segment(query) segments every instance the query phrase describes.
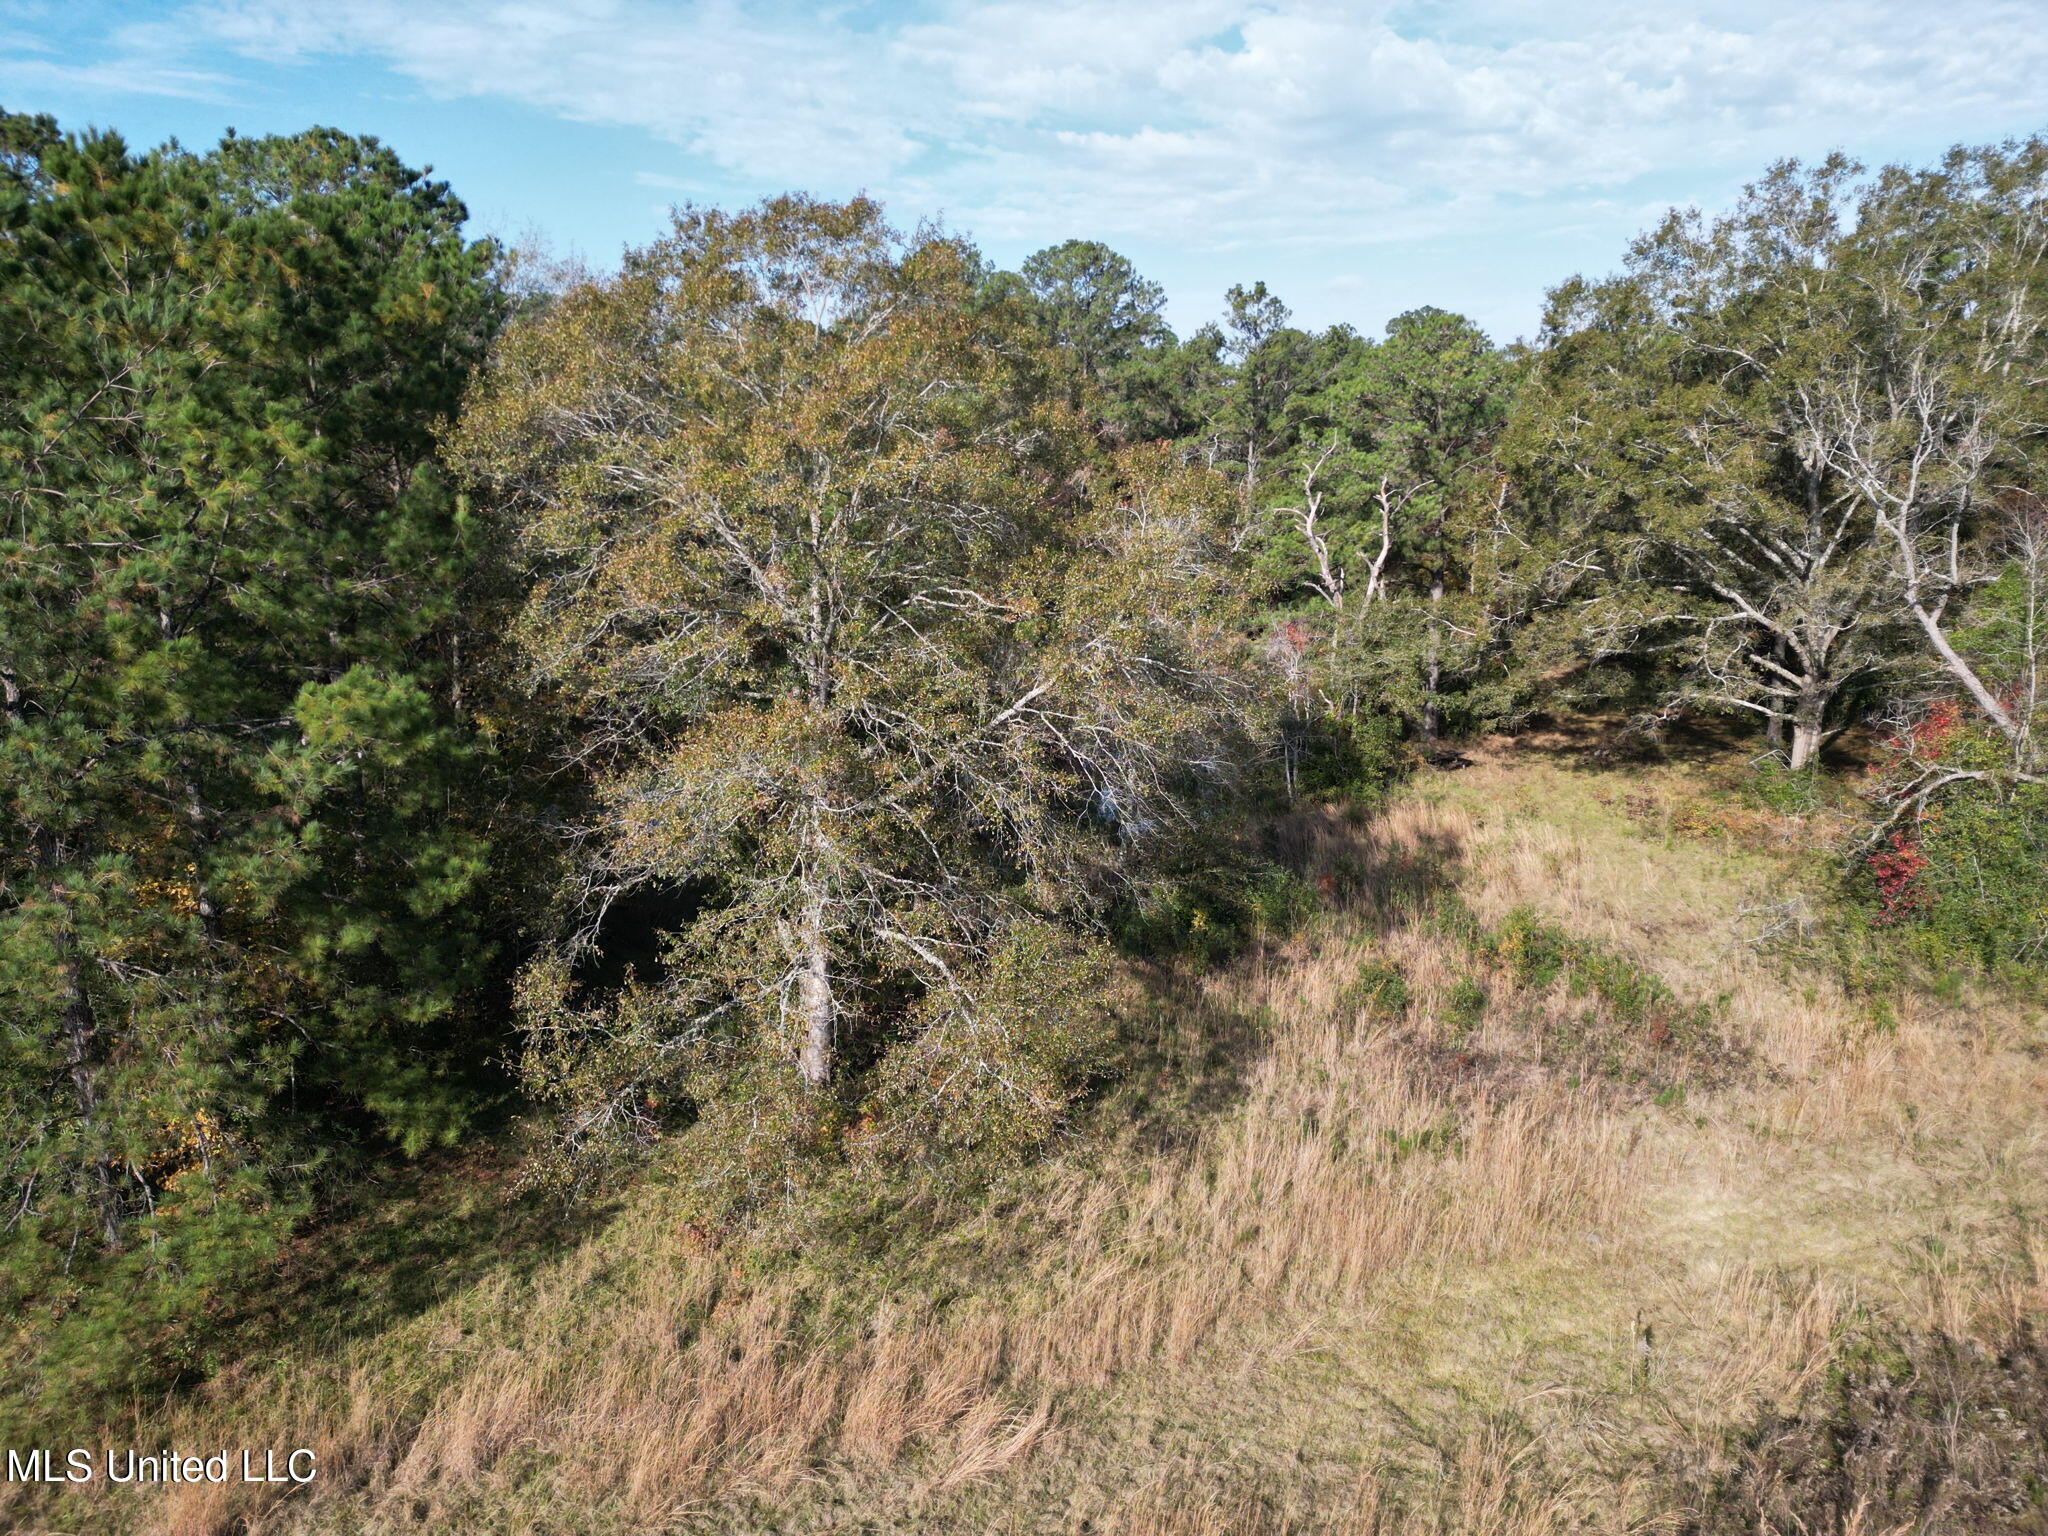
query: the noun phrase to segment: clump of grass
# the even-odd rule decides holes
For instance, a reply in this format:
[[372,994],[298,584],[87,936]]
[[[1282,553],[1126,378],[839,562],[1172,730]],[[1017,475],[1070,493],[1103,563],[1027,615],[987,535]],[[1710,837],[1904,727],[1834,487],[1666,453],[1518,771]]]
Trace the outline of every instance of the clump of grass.
[[1321,1501],[1303,1498],[1296,1489],[1250,1486],[1214,1474],[1147,1487],[1103,1523],[1104,1536],[1556,1536],[1573,1529],[1570,1481],[1545,1467],[1537,1434],[1512,1415],[1499,1415],[1466,1431],[1450,1444],[1431,1446],[1438,1464],[1437,1475],[1407,1487],[1369,1467],[1358,1474],[1351,1486]]
[[1746,783],[1737,785],[1753,800],[1767,809],[1781,815],[1806,815],[1821,809],[1826,802],[1828,784],[1815,763],[1794,771],[1782,757],[1770,754],[1754,762]]
[[1458,979],[1444,1000],[1441,1012],[1442,1020],[1460,1037],[1473,1029],[1484,1019],[1491,999],[1488,989],[1475,977],[1465,976]]
[[1479,947],[1485,940],[1487,928],[1459,890],[1452,886],[1435,893],[1419,914],[1421,925],[1425,932],[1470,947]]
[[1399,1016],[1407,1010],[1411,1001],[1411,992],[1405,975],[1398,962],[1382,957],[1364,962],[1346,990],[1343,1001],[1351,1009],[1389,1016]]

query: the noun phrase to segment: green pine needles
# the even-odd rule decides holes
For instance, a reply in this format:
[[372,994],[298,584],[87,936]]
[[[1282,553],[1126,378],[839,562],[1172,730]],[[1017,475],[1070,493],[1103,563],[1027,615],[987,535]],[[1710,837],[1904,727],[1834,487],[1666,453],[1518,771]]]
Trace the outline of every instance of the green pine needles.
[[116,1388],[200,1369],[193,1323],[269,1253],[311,1199],[318,1170],[354,1144],[417,1148],[458,1135],[477,1104],[474,994],[488,973],[489,744],[460,712],[462,599],[478,550],[434,444],[497,320],[491,249],[462,239],[463,206],[373,142],[327,131],[136,156],[113,134],[61,137],[47,119],[0,119],[0,720],[0,1291],[19,1326],[11,1352],[43,1356],[50,1403],[69,1385]]

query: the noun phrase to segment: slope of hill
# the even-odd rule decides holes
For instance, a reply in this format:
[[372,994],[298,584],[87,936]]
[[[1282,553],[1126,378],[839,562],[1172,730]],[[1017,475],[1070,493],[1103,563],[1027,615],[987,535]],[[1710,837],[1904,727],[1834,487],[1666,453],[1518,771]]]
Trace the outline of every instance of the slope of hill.
[[[2001,996],[1858,995],[1783,949],[1813,867],[1793,822],[1714,813],[1707,767],[1588,768],[1562,748],[1496,742],[1465,772],[1423,775],[1374,818],[1304,814],[1275,834],[1322,900],[1306,928],[1213,975],[1140,977],[1125,1008],[1129,1069],[1061,1155],[969,1201],[935,1179],[815,1191],[762,1231],[709,1231],[654,1187],[575,1243],[464,1259],[408,1314],[322,1327],[114,1438],[183,1448],[314,1446],[323,1472],[309,1490],[84,1487],[11,1513],[16,1530],[209,1532],[1093,1532],[1145,1536],[1682,1531],[2033,1530],[2044,1480],[2043,1367],[2027,1324],[2048,1294],[2048,1081],[2037,1014]],[[462,1198],[489,1206],[492,1186],[461,1177]]]

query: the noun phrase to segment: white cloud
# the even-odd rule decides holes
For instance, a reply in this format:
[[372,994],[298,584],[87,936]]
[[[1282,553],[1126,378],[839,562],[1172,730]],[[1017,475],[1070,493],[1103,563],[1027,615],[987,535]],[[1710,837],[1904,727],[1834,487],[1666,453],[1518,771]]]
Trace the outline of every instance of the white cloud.
[[43,58],[0,58],[0,84],[15,92],[68,87],[109,93],[165,97],[215,103],[231,101],[236,83],[232,77],[208,71],[164,67],[146,59],[117,59],[90,65],[64,65]]
[[[230,76],[211,70],[183,66],[179,41],[165,47],[151,26],[132,26],[116,30],[108,40],[111,45],[107,57],[92,63],[63,62],[47,38],[22,30],[0,28],[0,87],[12,93],[71,88],[116,94],[131,94],[218,103],[230,99],[238,83]],[[17,20],[26,20],[47,14],[43,7],[20,6]]]
[[585,122],[642,128],[737,175],[772,180],[857,180],[885,176],[915,157],[919,148],[875,94],[879,40],[866,42],[793,12],[771,14],[720,0],[682,7],[608,0],[335,0],[314,7],[286,0],[231,0],[194,6],[187,16],[200,30],[235,49],[275,63],[349,54],[376,56],[435,95],[505,97]]
[[[1347,248],[1473,231],[1480,240],[1548,236],[1618,220],[1670,189],[1727,184],[1784,153],[1991,137],[2048,124],[2048,34],[2036,5],[2006,0],[1950,0],[1932,17],[1923,0],[1668,0],[1583,0],[1571,7],[1493,0],[910,0],[918,9],[853,0],[825,9],[771,0],[192,0],[159,27],[152,89],[211,89],[220,77],[178,65],[179,49],[203,46],[273,63],[355,57],[377,60],[436,97],[509,99],[574,120],[635,128],[682,150],[676,185],[878,192],[909,216],[934,208],[989,238],[1057,238],[1073,232],[1215,252],[1258,246]],[[137,70],[145,55],[130,42],[115,70]]]
[[1109,6],[1072,0],[948,0],[914,18],[713,0],[678,5],[624,0],[206,0],[186,20],[234,50],[269,60],[372,54],[438,95],[506,97],[581,120],[642,128],[743,179],[831,188],[864,185],[945,206],[977,227],[1086,216],[1105,232],[1232,241],[1284,231],[1354,241],[1365,228],[1423,228],[1452,203],[1611,189],[1654,169],[1771,156],[1799,128],[1847,142],[1921,123],[1966,135],[2048,116],[2048,34],[2031,8],[1990,0],[1955,0],[1932,26],[1919,0],[1822,0],[1813,4],[1585,5],[1569,28],[1497,0],[1428,7],[1301,0],[1189,0]]

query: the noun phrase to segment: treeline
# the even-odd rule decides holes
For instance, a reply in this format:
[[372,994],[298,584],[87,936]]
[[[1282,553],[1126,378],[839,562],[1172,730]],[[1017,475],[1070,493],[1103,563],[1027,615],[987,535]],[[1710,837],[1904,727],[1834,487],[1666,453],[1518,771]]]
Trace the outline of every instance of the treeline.
[[1879,766],[1852,877],[1872,916],[1978,964],[2036,966],[2048,918],[2048,772],[2036,745],[2048,533],[2033,466],[2043,400],[2048,144],[1956,152],[1933,170],[1778,166],[1725,218],[1677,215],[1633,246],[1618,276],[1558,287],[1536,341],[1502,349],[1461,316],[1419,309],[1377,335],[1299,329],[1264,284],[1231,289],[1222,321],[1176,338],[1157,288],[1101,244],[1073,240],[999,272],[958,236],[892,231],[875,205],[776,198],[741,214],[692,209],[612,276],[550,280],[463,231],[462,204],[373,142],[327,131],[136,155],[115,136],[0,115],[0,785],[0,1275],[26,1407],[205,1372],[208,1323],[354,1170],[497,1129],[510,1111],[542,1128],[530,1164],[566,1189],[684,1144],[674,1175],[724,1211],[769,1197],[808,1162],[993,1161],[1043,1142],[1101,1066],[1117,946],[1156,951],[1253,915],[1270,894],[1237,831],[1249,808],[1370,793],[1436,740],[1567,707],[1620,715],[1645,747],[1683,717],[1750,719],[1790,775],[1860,728]]

